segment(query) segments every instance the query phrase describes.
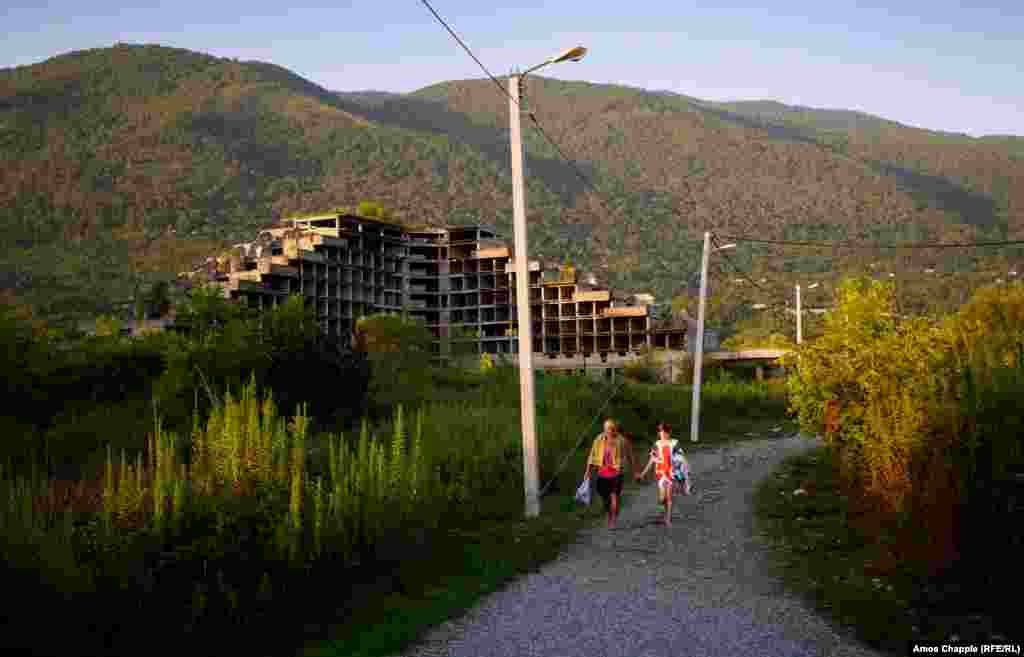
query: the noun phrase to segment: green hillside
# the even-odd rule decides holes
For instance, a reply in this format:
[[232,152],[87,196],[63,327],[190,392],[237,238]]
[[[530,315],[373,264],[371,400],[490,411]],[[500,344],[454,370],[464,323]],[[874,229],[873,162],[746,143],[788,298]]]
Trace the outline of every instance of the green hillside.
[[[485,222],[511,236],[507,102],[488,80],[444,82],[407,95],[374,92],[332,93],[272,63],[238,61],[157,46],[118,45],[110,48],[68,53],[35,65],[0,70],[0,282],[47,315],[84,316],[113,309],[156,280],[172,276],[218,247],[250,237],[254,228],[292,213],[377,201],[411,223]],[[613,286],[652,290],[664,299],[685,287],[699,265],[699,241],[702,230],[784,239],[952,240],[1024,237],[1024,140],[1013,136],[977,139],[922,131],[858,113],[790,107],[770,102],[718,104],[662,92],[534,77],[526,83],[526,105],[598,191],[595,196],[526,119],[525,123],[531,252],[603,271]],[[785,295],[792,280],[875,269],[901,272],[910,306],[952,299],[1021,261],[1021,251],[994,256],[932,251],[896,255],[796,251],[744,246],[732,255],[739,265],[771,279],[772,295]],[[733,302],[761,301],[741,286],[729,290]],[[925,266],[950,272],[943,278],[922,276]]]

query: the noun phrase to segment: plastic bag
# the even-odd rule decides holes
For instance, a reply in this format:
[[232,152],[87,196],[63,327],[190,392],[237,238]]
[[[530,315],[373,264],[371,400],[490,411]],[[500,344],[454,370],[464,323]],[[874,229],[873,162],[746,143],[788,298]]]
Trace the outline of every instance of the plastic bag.
[[591,480],[588,478],[582,481],[576,492],[575,497],[576,501],[588,506],[591,504]]
[[673,477],[676,481],[681,481],[689,479],[690,475],[690,469],[689,464],[681,448],[677,447],[672,453]]
[[676,485],[684,495],[691,495],[691,476],[689,464],[681,448],[677,448],[672,452],[673,470],[673,478]]

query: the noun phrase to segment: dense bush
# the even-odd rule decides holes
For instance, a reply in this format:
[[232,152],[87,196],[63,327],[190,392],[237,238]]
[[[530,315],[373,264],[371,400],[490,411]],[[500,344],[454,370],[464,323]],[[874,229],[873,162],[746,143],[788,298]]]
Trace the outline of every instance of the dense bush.
[[308,403],[310,414],[323,426],[351,423],[363,414],[369,377],[367,358],[337,341],[324,337],[310,311],[297,296],[259,316],[228,302],[211,290],[198,289],[180,310],[181,323],[177,331],[137,336],[61,336],[33,325],[28,316],[6,305],[0,314],[0,363],[5,373],[4,390],[11,416],[5,417],[0,456],[23,464],[35,458],[71,476],[102,461],[102,448],[107,444],[130,449],[152,424],[154,410],[160,413],[169,429],[187,433],[193,413],[207,414],[220,389],[244,384],[255,373],[258,386],[273,385],[284,412],[293,413],[300,403]]
[[928,527],[927,536],[919,536],[926,558],[941,562],[953,559],[958,541],[962,549],[969,533],[958,528],[959,520],[975,516],[992,482],[1002,479],[1010,469],[1024,465],[1022,412],[1011,400],[1024,397],[1024,321],[1024,286],[1018,285],[980,291],[958,314],[942,319],[896,317],[893,287],[876,282],[848,280],[839,287],[836,308],[826,316],[823,336],[804,344],[788,359],[796,374],[789,379],[791,407],[805,431],[817,433],[825,431],[827,405],[837,408],[838,430],[826,433],[826,441],[842,461],[848,481],[880,503],[885,511],[905,516],[907,526]]
[[394,314],[381,313],[362,318],[357,323],[355,333],[356,349],[365,354],[369,362],[370,377],[368,386],[369,412],[378,417],[387,417],[397,405],[415,406],[423,399],[428,398],[432,382],[431,344],[432,336],[423,321]]
[[645,348],[640,356],[636,359],[627,363],[624,368],[624,375],[629,379],[636,382],[649,384],[658,382],[662,378],[661,371],[661,367],[657,359],[656,352],[653,348]]

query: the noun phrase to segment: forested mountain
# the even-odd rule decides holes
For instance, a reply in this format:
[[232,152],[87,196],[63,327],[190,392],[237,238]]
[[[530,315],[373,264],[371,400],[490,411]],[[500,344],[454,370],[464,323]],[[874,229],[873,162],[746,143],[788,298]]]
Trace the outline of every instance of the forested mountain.
[[[445,82],[406,95],[372,92],[332,93],[274,64],[230,60],[157,46],[120,45],[62,55],[36,65],[0,70],[0,283],[47,313],[88,314],[109,309],[155,280],[173,275],[211,250],[252,235],[253,229],[288,214],[376,201],[411,223],[490,223],[512,237],[507,101],[489,80]],[[663,92],[534,77],[527,80],[525,104],[579,170],[564,162],[524,115],[531,252],[607,271],[612,286],[654,290],[663,299],[687,287],[699,265],[699,238],[706,227],[724,234],[785,239],[912,240],[966,241],[1024,237],[1024,139],[1013,137],[973,138],[920,130],[860,113],[792,107],[770,102],[714,103]],[[826,279],[853,271],[899,272],[909,305],[960,297],[962,288],[993,280],[1021,263],[1022,250],[991,250],[992,255],[938,250],[882,254],[741,246],[727,260],[715,259],[723,293],[730,261],[766,280],[762,289],[728,287],[732,301],[778,301],[794,280]]]

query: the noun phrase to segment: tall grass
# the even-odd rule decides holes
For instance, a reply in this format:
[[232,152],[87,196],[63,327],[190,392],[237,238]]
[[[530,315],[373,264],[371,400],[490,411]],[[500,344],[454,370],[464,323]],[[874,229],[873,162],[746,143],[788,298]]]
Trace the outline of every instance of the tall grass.
[[[304,597],[343,590],[350,573],[409,550],[438,529],[470,526],[484,519],[518,517],[522,513],[523,483],[517,376],[514,369],[498,367],[485,376],[467,378],[457,399],[424,403],[408,412],[399,405],[388,422],[373,426],[365,419],[356,432],[312,435],[304,407],[290,418],[280,416],[270,391],[258,395],[255,379],[237,393],[228,390],[203,421],[196,415],[189,436],[166,431],[159,417],[141,452],[109,451],[97,479],[63,483],[35,473],[15,477],[8,467],[0,471],[0,554],[8,568],[38,574],[23,581],[26,591],[39,582],[80,604],[85,594],[103,595],[105,614],[79,613],[83,627],[112,626],[180,630],[243,624],[252,629],[272,610],[283,613]],[[585,450],[599,429],[599,408],[639,433],[664,416],[681,423],[689,408],[688,387],[628,386],[605,408],[613,387],[577,377],[542,377],[538,382],[538,424],[542,481],[550,480],[565,454],[578,446]],[[705,387],[704,401],[710,423],[729,413],[780,414],[785,401],[770,387],[720,384]],[[567,482],[579,474],[561,473]]]

